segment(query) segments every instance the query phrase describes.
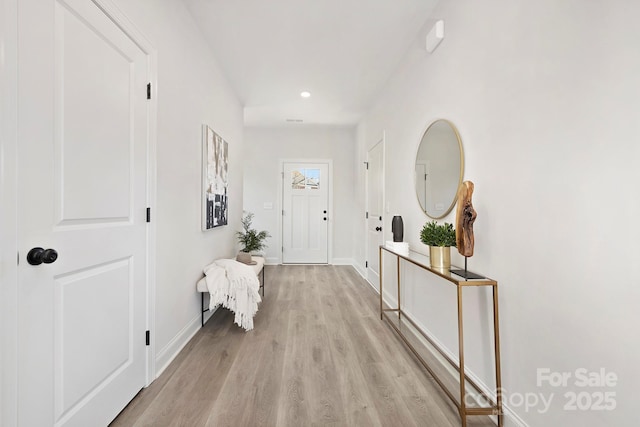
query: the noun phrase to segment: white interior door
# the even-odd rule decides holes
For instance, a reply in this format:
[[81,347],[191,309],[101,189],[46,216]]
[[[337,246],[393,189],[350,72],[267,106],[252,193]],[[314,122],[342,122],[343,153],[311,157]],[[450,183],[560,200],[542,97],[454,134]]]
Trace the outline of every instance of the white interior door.
[[283,163],[283,246],[283,263],[328,263],[329,183],[329,169],[327,163]]
[[[18,168],[19,180],[19,260],[18,351],[18,418],[23,426],[103,426],[108,424],[145,384],[146,350],[145,346],[147,266],[147,104],[146,95],[148,76],[147,56],[96,4],[88,0],[19,0]],[[59,258],[54,262],[31,266],[26,255],[35,247],[56,249]]]
[[383,221],[384,200],[383,185],[384,180],[383,171],[383,142],[379,141],[368,153],[367,168],[367,253],[367,280],[377,287],[379,283],[379,247],[383,242],[384,236],[382,231]]

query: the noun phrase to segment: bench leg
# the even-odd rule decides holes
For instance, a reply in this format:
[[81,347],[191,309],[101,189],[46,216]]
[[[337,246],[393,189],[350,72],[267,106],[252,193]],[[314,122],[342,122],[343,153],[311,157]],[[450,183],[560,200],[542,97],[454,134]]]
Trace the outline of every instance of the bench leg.
[[204,292],[201,292],[201,311],[202,309],[201,316],[201,324],[203,328],[205,322],[204,319],[204,313],[210,310],[207,307],[205,310],[205,301]]

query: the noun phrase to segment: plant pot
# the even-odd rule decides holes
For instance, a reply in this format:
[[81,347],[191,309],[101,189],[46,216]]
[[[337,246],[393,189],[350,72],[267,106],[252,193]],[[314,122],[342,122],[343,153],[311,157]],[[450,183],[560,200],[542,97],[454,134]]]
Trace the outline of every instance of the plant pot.
[[446,247],[434,246],[429,246],[430,264],[432,268],[449,270],[451,265],[451,247],[447,246]]

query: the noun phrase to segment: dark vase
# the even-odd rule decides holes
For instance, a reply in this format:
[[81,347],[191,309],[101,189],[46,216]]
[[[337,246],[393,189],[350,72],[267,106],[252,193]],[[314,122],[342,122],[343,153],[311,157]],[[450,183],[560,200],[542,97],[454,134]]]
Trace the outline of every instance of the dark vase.
[[392,225],[393,241],[396,242],[402,242],[403,240],[403,221],[401,216],[394,216],[392,220]]

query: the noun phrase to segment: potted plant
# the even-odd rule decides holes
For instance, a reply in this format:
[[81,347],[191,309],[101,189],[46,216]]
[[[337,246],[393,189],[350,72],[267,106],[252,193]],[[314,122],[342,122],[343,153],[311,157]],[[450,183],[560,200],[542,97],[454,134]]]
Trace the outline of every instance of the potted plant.
[[420,240],[425,244],[429,246],[430,259],[431,267],[441,269],[449,269],[451,264],[451,255],[450,247],[456,247],[456,234],[452,223],[437,224],[435,220],[426,223],[420,233]]
[[271,235],[265,230],[259,232],[251,227],[254,214],[250,212],[246,212],[241,220],[243,231],[236,232],[238,240],[242,247],[240,252],[250,253],[254,253],[267,247],[264,241]]

